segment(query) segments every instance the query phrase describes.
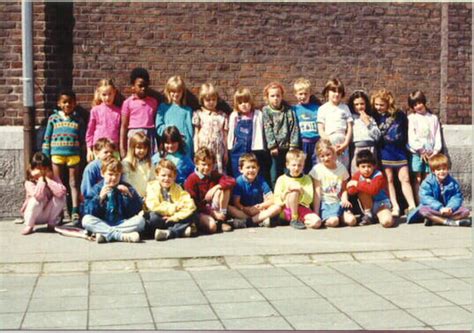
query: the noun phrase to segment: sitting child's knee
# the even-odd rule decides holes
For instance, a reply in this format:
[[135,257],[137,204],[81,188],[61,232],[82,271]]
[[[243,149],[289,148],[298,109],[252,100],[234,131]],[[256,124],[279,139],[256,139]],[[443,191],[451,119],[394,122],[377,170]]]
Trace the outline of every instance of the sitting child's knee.
[[394,222],[392,218],[390,216],[389,218],[385,218],[379,219],[380,224],[384,227],[387,228],[389,228],[393,226]]
[[332,217],[328,218],[325,222],[326,226],[329,227],[337,227],[339,224],[339,218],[337,217]]

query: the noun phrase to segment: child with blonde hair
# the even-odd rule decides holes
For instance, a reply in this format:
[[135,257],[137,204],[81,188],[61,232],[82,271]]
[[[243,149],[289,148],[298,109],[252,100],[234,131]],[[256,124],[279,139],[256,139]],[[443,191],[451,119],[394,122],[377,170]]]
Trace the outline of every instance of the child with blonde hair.
[[32,157],[30,165],[27,172],[27,177],[25,182],[26,198],[21,208],[21,212],[24,218],[25,226],[21,233],[25,235],[33,233],[35,225],[40,224],[47,223],[47,227],[48,231],[54,231],[54,227],[61,221],[61,214],[66,204],[66,189],[59,178],[54,176],[52,169],[51,162],[47,156],[40,152],[36,152]]
[[340,162],[344,165],[346,169],[349,169],[349,154],[348,147],[352,138],[353,126],[353,118],[347,105],[341,102],[345,95],[345,89],[343,83],[337,79],[330,79],[326,84],[322,92],[325,97],[327,102],[320,107],[318,113],[318,129],[320,137],[324,139],[328,139],[333,144]]
[[314,192],[311,177],[303,174],[306,154],[298,149],[290,150],[286,155],[286,164],[287,172],[278,178],[275,187],[275,203],[283,208],[285,219],[290,222],[290,226],[296,229],[306,229],[306,227],[316,229],[321,226],[321,220],[317,214],[310,208],[313,201],[313,196]]
[[257,157],[252,153],[243,153],[239,159],[239,166],[241,174],[236,180],[236,185],[233,190],[233,204],[228,207],[230,213],[234,218],[233,226],[236,228],[259,226],[272,227],[271,218],[277,216],[281,210],[280,206],[275,204],[273,192],[262,176],[259,175],[259,166]]
[[195,151],[202,147],[207,147],[215,155],[218,173],[225,173],[228,156],[227,153],[227,135],[229,130],[228,117],[223,111],[217,109],[218,98],[219,98],[217,91],[211,83],[206,83],[201,86],[199,94],[199,102],[202,108],[194,112],[192,122],[195,129],[194,138],[194,147]]
[[120,129],[121,115],[120,108],[115,105],[115,100],[118,93],[113,81],[110,79],[101,79],[97,85],[92,103],[92,107],[86,133],[87,153],[87,161],[90,162],[95,159],[93,147],[99,138],[109,138],[115,145],[119,146],[120,134]]
[[151,146],[149,138],[142,132],[136,132],[130,139],[129,147],[126,158],[123,161],[123,180],[133,186],[141,197],[145,197],[146,191],[147,183],[155,178],[151,162]]
[[318,112],[320,105],[310,101],[311,97],[311,83],[308,79],[302,78],[298,78],[294,83],[293,87],[295,96],[297,100],[297,104],[292,107],[294,111],[298,122],[302,150],[307,156],[305,163],[304,173],[307,174],[317,162],[317,155],[315,150],[315,146],[320,137],[317,124]]
[[156,137],[154,129],[154,123],[156,110],[159,102],[154,98],[148,95],[149,91],[150,79],[148,71],[143,68],[134,68],[130,75],[130,82],[132,91],[132,95],[124,101],[121,111],[120,148],[120,154],[123,159],[127,154],[128,142],[133,135],[138,132],[144,132],[150,141],[151,152],[154,152],[156,144]]
[[179,76],[172,76],[167,80],[164,91],[166,99],[166,103],[161,103],[157,111],[155,123],[157,136],[161,137],[165,129],[170,126],[176,126],[180,133],[183,135],[185,143],[185,154],[192,159],[194,153],[193,142],[193,129],[192,118],[193,112],[191,108],[186,105],[186,88],[184,80]]
[[442,147],[441,130],[437,115],[432,114],[430,110],[426,107],[427,102],[425,94],[419,90],[414,90],[408,97],[408,102],[411,112],[408,116],[408,148],[411,154],[410,163],[411,169],[415,174],[414,193],[418,193],[419,187],[422,181],[430,171],[428,163],[429,158],[437,154],[441,151]]
[[227,139],[227,143],[232,171],[232,175],[236,178],[241,175],[239,158],[246,153],[253,153],[256,155],[260,165],[265,169],[267,157],[265,150],[265,144],[263,130],[263,115],[261,111],[255,108],[254,101],[251,93],[248,88],[238,88],[234,94],[233,102],[235,107],[229,117],[229,131]]
[[264,130],[267,148],[270,152],[271,158],[271,165],[270,174],[272,186],[274,187],[278,176],[282,174],[284,170],[286,153],[291,149],[297,149],[299,146],[299,131],[296,116],[293,110],[283,103],[284,89],[282,85],[278,82],[271,82],[264,88],[263,95],[267,105],[263,107],[263,114]]
[[349,178],[349,173],[343,164],[338,160],[335,146],[327,139],[320,139],[316,146],[319,162],[311,171],[309,175],[313,178],[314,194],[314,198],[313,207],[315,212],[320,212],[321,221],[328,227],[337,227],[341,221],[350,226],[355,226],[357,222],[355,217],[350,210],[352,206],[348,199],[348,194],[346,189],[346,185]]
[[149,218],[146,225],[146,231],[154,236],[155,240],[160,241],[180,237],[190,237],[193,221],[193,213],[196,208],[195,204],[189,193],[184,190],[181,186],[175,183],[177,172],[176,166],[170,160],[161,159],[154,171],[156,180],[150,181],[147,186],[145,203],[146,207],[149,212]]
[[381,138],[379,144],[379,155],[384,173],[387,179],[390,199],[392,204],[392,216],[400,216],[400,207],[397,200],[394,179],[394,172],[397,172],[403,194],[408,204],[408,211],[412,211],[416,206],[410,180],[406,148],[407,138],[408,121],[406,115],[400,110],[396,109],[394,97],[391,92],[385,89],[381,89],[373,94],[371,98],[372,109],[376,110],[375,119],[381,133]]

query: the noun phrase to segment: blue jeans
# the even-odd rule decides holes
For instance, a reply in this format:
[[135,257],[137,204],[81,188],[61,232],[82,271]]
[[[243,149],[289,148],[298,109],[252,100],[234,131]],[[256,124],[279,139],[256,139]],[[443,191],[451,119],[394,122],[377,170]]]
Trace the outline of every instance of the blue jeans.
[[122,220],[119,224],[114,226],[110,226],[107,222],[95,216],[91,215],[84,215],[82,222],[84,229],[92,233],[97,233],[101,234],[106,238],[107,242],[112,241],[121,241],[122,237],[122,233],[139,232],[143,231],[145,226],[145,221],[142,216],[136,215],[128,219]]
[[270,173],[272,188],[275,188],[276,181],[278,177],[284,174],[286,162],[286,154],[289,150],[282,150],[278,149],[278,155],[276,156],[271,156],[271,164]]
[[148,236],[154,237],[154,233],[156,229],[167,230],[170,232],[168,239],[183,237],[185,230],[189,226],[193,223],[193,215],[183,220],[176,222],[166,222],[161,215],[155,212],[150,212],[149,217],[146,221],[146,227],[145,234]]

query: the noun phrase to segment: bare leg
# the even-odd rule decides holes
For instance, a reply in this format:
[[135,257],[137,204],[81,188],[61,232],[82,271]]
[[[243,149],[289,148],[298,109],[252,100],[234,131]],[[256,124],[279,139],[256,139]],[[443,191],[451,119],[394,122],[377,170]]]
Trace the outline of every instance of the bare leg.
[[277,205],[272,205],[266,209],[261,211],[257,214],[252,217],[252,221],[255,223],[258,223],[264,221],[265,219],[273,217],[277,215],[281,212],[281,208]]
[[356,218],[352,213],[348,211],[344,211],[343,216],[343,220],[346,225],[351,226],[355,226],[357,223]]
[[336,227],[338,226],[340,221],[339,222],[339,217],[331,217],[327,219],[326,218],[325,225],[328,227]]
[[388,167],[384,169],[385,176],[386,175],[388,186],[390,200],[392,204],[392,214],[396,216],[400,215],[400,209],[396,196],[396,191],[394,183],[393,173],[393,169]]
[[321,227],[322,222],[320,218],[317,214],[313,213],[314,214],[309,214],[305,215],[304,220],[305,225],[309,228],[316,229],[317,229]]
[[363,211],[371,211],[373,205],[373,201],[372,196],[366,193],[361,193],[361,191],[358,195],[358,197],[362,206]]
[[382,209],[377,212],[377,216],[380,223],[383,227],[388,228],[393,226],[394,222],[393,218],[389,209]]
[[199,226],[206,232],[210,234],[216,233],[217,229],[217,225],[216,220],[209,215],[205,214],[198,214],[198,216]]
[[408,166],[404,166],[399,169],[398,173],[398,177],[400,181],[401,185],[402,191],[407,202],[409,207],[407,208],[410,209],[415,208],[416,206],[410,181],[409,172]]
[[415,180],[413,183],[413,193],[414,191],[415,202],[418,202],[418,198],[419,190],[420,185],[423,179],[424,178],[422,173],[420,172],[416,172],[415,175]]
[[242,211],[235,207],[236,206],[229,205],[228,207],[228,211],[231,216],[235,218],[242,219],[247,219],[249,216]]
[[300,195],[299,192],[294,191],[289,193],[286,198],[286,206],[290,209],[291,213],[291,220],[293,220],[295,216],[298,216],[299,199]]
[[71,195],[72,205],[73,208],[79,206],[79,192],[78,181],[79,165],[67,168],[69,169],[69,183],[71,191]]

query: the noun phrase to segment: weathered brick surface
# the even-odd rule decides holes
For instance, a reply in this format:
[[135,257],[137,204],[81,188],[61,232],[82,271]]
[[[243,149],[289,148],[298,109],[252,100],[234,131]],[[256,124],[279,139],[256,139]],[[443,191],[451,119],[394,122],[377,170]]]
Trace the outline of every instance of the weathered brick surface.
[[[82,106],[89,108],[95,84],[103,77],[113,77],[126,97],[129,93],[128,78],[131,68],[141,65],[150,71],[153,89],[162,90],[167,77],[177,74],[182,75],[194,93],[204,81],[211,81],[218,86],[222,98],[230,103],[234,90],[239,86],[249,86],[257,97],[257,103],[262,103],[261,92],[264,85],[272,80],[281,80],[289,91],[293,79],[303,75],[312,80],[318,98],[326,80],[332,77],[340,77],[346,85],[348,92],[361,88],[371,91],[383,87],[393,90],[399,106],[406,107],[406,95],[415,88],[425,90],[433,112],[439,113],[440,98],[441,5],[434,3],[180,3],[48,3],[34,3],[34,51],[37,112],[37,123],[44,117],[44,110],[55,106],[54,93],[57,86],[73,84]],[[472,4],[450,3],[448,11],[448,83],[446,94],[449,123],[471,123],[471,24]],[[20,2],[0,3],[2,51],[0,55],[0,125],[21,124],[21,19]],[[286,96],[289,101],[293,101],[290,90]]]

